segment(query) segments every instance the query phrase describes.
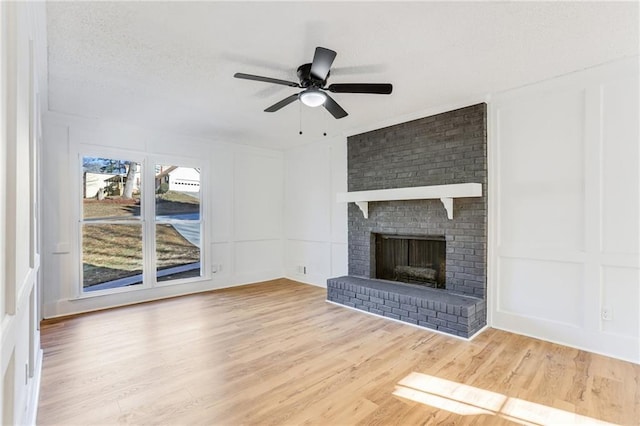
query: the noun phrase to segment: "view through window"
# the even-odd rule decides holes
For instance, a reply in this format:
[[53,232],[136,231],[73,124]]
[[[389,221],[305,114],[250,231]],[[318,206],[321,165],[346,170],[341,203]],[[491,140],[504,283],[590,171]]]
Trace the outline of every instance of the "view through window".
[[200,209],[200,168],[184,167],[172,165],[155,165],[155,183],[156,197],[155,201],[156,267],[157,282],[176,279],[201,276],[200,247],[201,232]]
[[143,227],[141,212],[141,176],[142,168],[138,163],[127,160],[109,158],[83,157],[82,166],[83,173],[82,228],[82,269],[83,291],[94,291],[143,284]]
[[[155,192],[155,204],[146,206],[144,200],[144,188],[151,190],[151,184],[143,185],[143,169],[141,163],[129,160],[86,156],[82,158],[83,188],[81,225],[82,245],[82,292],[89,292],[141,285],[153,285],[143,271],[152,271],[155,265],[155,282],[165,282],[202,276],[201,255],[201,213],[200,168],[169,165],[155,165],[153,188]],[[153,259],[145,259],[146,247],[150,247]],[[145,229],[145,223],[152,225]]]

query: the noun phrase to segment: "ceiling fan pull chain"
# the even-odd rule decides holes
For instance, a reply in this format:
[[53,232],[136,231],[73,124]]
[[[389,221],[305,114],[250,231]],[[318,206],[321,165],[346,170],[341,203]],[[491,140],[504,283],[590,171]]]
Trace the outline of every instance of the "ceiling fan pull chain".
[[303,104],[299,103],[299,134],[301,135],[303,134],[302,129],[302,105]]
[[[328,128],[327,123],[328,125],[327,120],[327,116],[326,114],[322,114],[323,118],[324,124],[325,129]],[[323,136],[327,136],[326,129],[323,133]]]

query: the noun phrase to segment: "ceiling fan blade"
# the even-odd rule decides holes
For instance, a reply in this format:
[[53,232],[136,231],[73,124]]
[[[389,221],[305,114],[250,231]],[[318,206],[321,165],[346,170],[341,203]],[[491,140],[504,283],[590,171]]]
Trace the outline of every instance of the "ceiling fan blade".
[[299,94],[294,94],[280,101],[264,110],[266,112],[273,112],[277,111],[282,108],[295,101],[298,99]]
[[338,83],[339,84],[332,84],[325,89],[335,93],[355,93],[378,94],[391,94],[393,89],[392,84],[359,83],[350,84],[346,83],[342,84]]
[[326,80],[328,74],[332,64],[336,56],[336,52],[332,50],[321,47],[317,47],[314,56],[310,72],[313,77],[318,79],[322,81]]
[[324,103],[324,107],[335,117],[333,118],[339,119],[347,116],[348,114],[334,99],[327,95],[326,94],[326,99]]
[[272,78],[254,75],[241,73],[237,73],[233,75],[236,78],[251,80],[264,82],[277,84],[284,85],[292,87],[301,87],[298,83]]

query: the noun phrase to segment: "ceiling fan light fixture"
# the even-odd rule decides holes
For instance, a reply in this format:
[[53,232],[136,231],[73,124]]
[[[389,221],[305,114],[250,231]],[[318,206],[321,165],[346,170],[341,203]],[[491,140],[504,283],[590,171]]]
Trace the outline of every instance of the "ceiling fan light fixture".
[[256,75],[241,73],[234,74],[235,78],[257,81],[299,88],[303,91],[291,95],[268,107],[264,111],[270,113],[276,112],[290,104],[299,101],[309,107],[323,106],[335,119],[340,119],[349,115],[327,92],[338,93],[387,94],[392,94],[392,85],[387,83],[339,83],[326,86],[332,64],[337,55],[335,51],[321,47],[316,47],[312,63],[301,64],[297,69],[296,73],[300,83]]
[[326,94],[316,89],[308,89],[301,93],[299,97],[301,102],[306,105],[310,107],[317,107],[323,105],[327,98]]

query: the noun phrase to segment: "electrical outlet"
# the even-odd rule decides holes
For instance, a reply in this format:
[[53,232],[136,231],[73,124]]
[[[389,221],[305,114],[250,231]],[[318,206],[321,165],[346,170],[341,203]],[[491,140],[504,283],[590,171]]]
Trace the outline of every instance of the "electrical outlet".
[[222,264],[213,264],[212,267],[212,273],[217,273],[222,271]]
[[307,271],[306,268],[307,270],[306,266],[299,265],[298,267],[297,265],[297,273],[300,274],[306,275]]
[[602,309],[601,316],[602,320],[609,321],[613,320],[613,313],[611,308],[609,307],[603,307]]

